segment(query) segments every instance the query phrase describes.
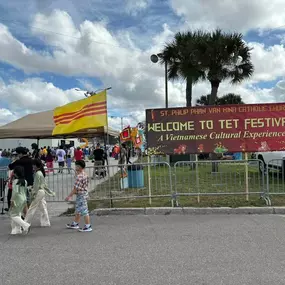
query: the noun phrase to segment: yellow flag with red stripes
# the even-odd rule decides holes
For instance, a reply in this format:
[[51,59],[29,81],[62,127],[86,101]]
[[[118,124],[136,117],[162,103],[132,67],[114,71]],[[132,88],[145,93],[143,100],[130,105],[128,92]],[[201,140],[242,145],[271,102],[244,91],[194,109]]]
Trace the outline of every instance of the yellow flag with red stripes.
[[74,102],[68,104],[54,109],[54,119],[55,127],[53,130],[53,135],[70,134],[81,130],[97,128],[107,126],[107,102],[106,89],[104,91],[84,99]]

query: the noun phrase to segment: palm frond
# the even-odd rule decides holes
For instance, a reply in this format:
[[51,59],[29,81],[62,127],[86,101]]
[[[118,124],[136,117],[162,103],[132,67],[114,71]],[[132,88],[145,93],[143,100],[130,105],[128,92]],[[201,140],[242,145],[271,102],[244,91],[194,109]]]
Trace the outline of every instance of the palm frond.
[[179,78],[186,79],[190,76],[193,78],[193,82],[194,84],[201,80],[205,80],[206,77],[203,69],[200,65],[200,53],[199,44],[201,47],[201,39],[207,35],[203,30],[199,30],[194,32],[190,31],[189,32],[181,33],[180,32],[176,34],[173,41],[165,45],[165,46],[160,55],[160,63],[163,64],[167,63],[168,69],[168,75],[170,79],[175,80]]

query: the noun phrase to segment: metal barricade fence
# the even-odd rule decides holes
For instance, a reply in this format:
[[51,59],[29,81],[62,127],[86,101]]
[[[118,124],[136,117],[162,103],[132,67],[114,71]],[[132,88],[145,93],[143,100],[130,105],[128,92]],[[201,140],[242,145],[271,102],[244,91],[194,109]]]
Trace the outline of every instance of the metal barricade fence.
[[[46,173],[46,181],[48,188],[55,192],[55,197],[46,196],[46,200],[50,202],[63,202],[68,195],[72,190],[74,185],[75,177],[75,173],[74,169],[63,168],[61,173],[59,173],[60,168],[55,168],[51,169],[45,169]],[[0,212],[3,213],[4,205],[7,201],[7,197],[8,183],[9,172],[7,168],[0,168],[0,199],[1,205]]]
[[[192,161],[178,162],[174,164],[175,184],[174,192],[177,197],[186,196],[196,196],[199,203],[201,196],[236,195],[245,195],[246,200],[248,200],[250,195],[259,195],[266,200],[267,194],[267,190],[264,176],[264,172],[260,171],[260,168],[264,167],[262,161],[258,160],[240,160],[242,161],[226,160],[208,161]],[[216,172],[213,172],[213,164],[216,164]]]
[[149,199],[147,203],[152,204],[154,198],[168,198],[167,205],[170,206],[170,202],[172,195],[172,181],[171,168],[169,164],[165,162],[157,162],[153,163],[137,163],[126,165],[110,165],[87,167],[85,170],[90,178],[90,199],[97,201],[107,200],[111,202],[114,201],[126,200],[131,201],[141,198]]
[[269,195],[271,196],[278,195],[284,195],[285,193],[285,160],[283,159],[276,159],[269,161],[266,165],[265,174],[266,172],[267,182],[267,187],[269,191]]
[[[139,163],[135,163],[131,165],[104,165],[88,166],[85,170],[89,177],[89,191],[91,201],[107,201],[111,208],[114,201],[120,203],[120,206],[141,206],[141,204],[135,202],[140,199],[147,199],[144,205],[159,206],[178,206],[182,196],[196,196],[199,203],[202,196],[243,195],[248,200],[250,195],[255,195],[264,198],[268,203],[268,180],[265,179],[268,170],[264,171],[264,162],[260,160],[246,160],[239,161],[225,160],[211,161],[205,160],[203,161],[188,161],[175,163],[173,170],[167,162]],[[46,179],[48,187],[56,193],[56,197],[47,197],[47,201],[63,201],[73,188],[75,177],[75,172],[73,168],[70,173],[65,167],[60,174],[58,168],[55,168],[47,174]],[[212,166],[214,162],[218,167],[217,172],[212,171]],[[282,184],[283,189],[278,191],[285,194],[285,185]]]
[[61,172],[59,168],[55,168],[51,169],[45,169],[46,173],[46,182],[49,189],[55,192],[55,196],[54,197],[46,196],[46,200],[50,202],[63,202],[73,189],[76,174],[74,169],[63,168]]

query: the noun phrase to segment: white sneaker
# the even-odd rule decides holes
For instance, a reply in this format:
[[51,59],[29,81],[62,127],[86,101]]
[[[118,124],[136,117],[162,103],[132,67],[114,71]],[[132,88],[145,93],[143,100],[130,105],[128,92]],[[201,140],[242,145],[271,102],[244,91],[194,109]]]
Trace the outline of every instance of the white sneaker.
[[14,235],[18,235],[23,233],[19,231],[16,231],[18,232],[13,231],[9,234]]
[[29,228],[27,228],[23,230],[23,234],[26,235],[30,232],[31,226],[30,224],[28,227]]
[[85,224],[84,228],[80,228],[79,231],[82,232],[91,232],[92,230],[91,224],[88,228]]
[[66,227],[70,229],[77,229],[78,230],[79,229],[79,225],[77,224],[66,224]]

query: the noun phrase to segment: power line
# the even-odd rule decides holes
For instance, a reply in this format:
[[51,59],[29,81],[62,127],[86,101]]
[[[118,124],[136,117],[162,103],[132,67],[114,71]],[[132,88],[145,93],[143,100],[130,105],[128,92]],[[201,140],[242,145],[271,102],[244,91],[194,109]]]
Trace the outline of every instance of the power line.
[[[70,38],[78,40],[79,40],[83,39],[81,37],[77,37],[62,33],[49,30],[48,30],[31,25],[28,24],[28,26],[34,29],[36,29],[47,33],[54,34],[61,36]],[[111,43],[96,41],[97,40],[92,40],[90,41],[98,44],[111,46],[119,48],[123,48],[121,46],[112,44]],[[20,21],[14,20],[9,20],[0,18],[0,21],[3,22],[9,22],[14,23],[18,25],[21,24],[25,24],[25,23]],[[285,27],[285,25],[281,25],[283,26],[279,26],[264,30],[264,33],[269,33],[275,30],[277,30]],[[49,44],[47,45],[51,47],[62,48],[61,46]],[[33,46],[36,44],[32,44]],[[39,44],[38,46],[40,46]]]
[[[53,31],[48,30],[40,28],[30,25],[29,26],[35,29],[41,30],[47,32],[56,34],[64,36],[69,37],[76,39],[80,39],[81,38],[74,37],[66,34],[60,33]],[[26,24],[23,22],[15,20],[5,19],[0,18],[0,21],[5,22],[10,22],[22,24]],[[285,25],[280,25],[282,26],[271,27],[273,28],[263,29],[266,31],[271,31],[279,29],[285,27]],[[106,43],[104,42],[94,41],[101,44],[111,45],[113,44]],[[114,44],[113,46],[115,46]]]
[[[29,27],[39,30],[49,33],[58,35],[71,38],[78,40],[79,40],[83,39],[79,37],[76,37],[69,35],[57,32],[44,29],[40,28],[35,26],[29,25]],[[99,44],[107,45],[115,47],[121,48],[121,46],[116,45],[105,42],[100,42],[95,40],[91,40],[91,42],[93,42]],[[0,17],[0,21],[5,22],[9,22],[13,23],[24,24],[23,22],[13,20],[9,20],[1,19]]]

